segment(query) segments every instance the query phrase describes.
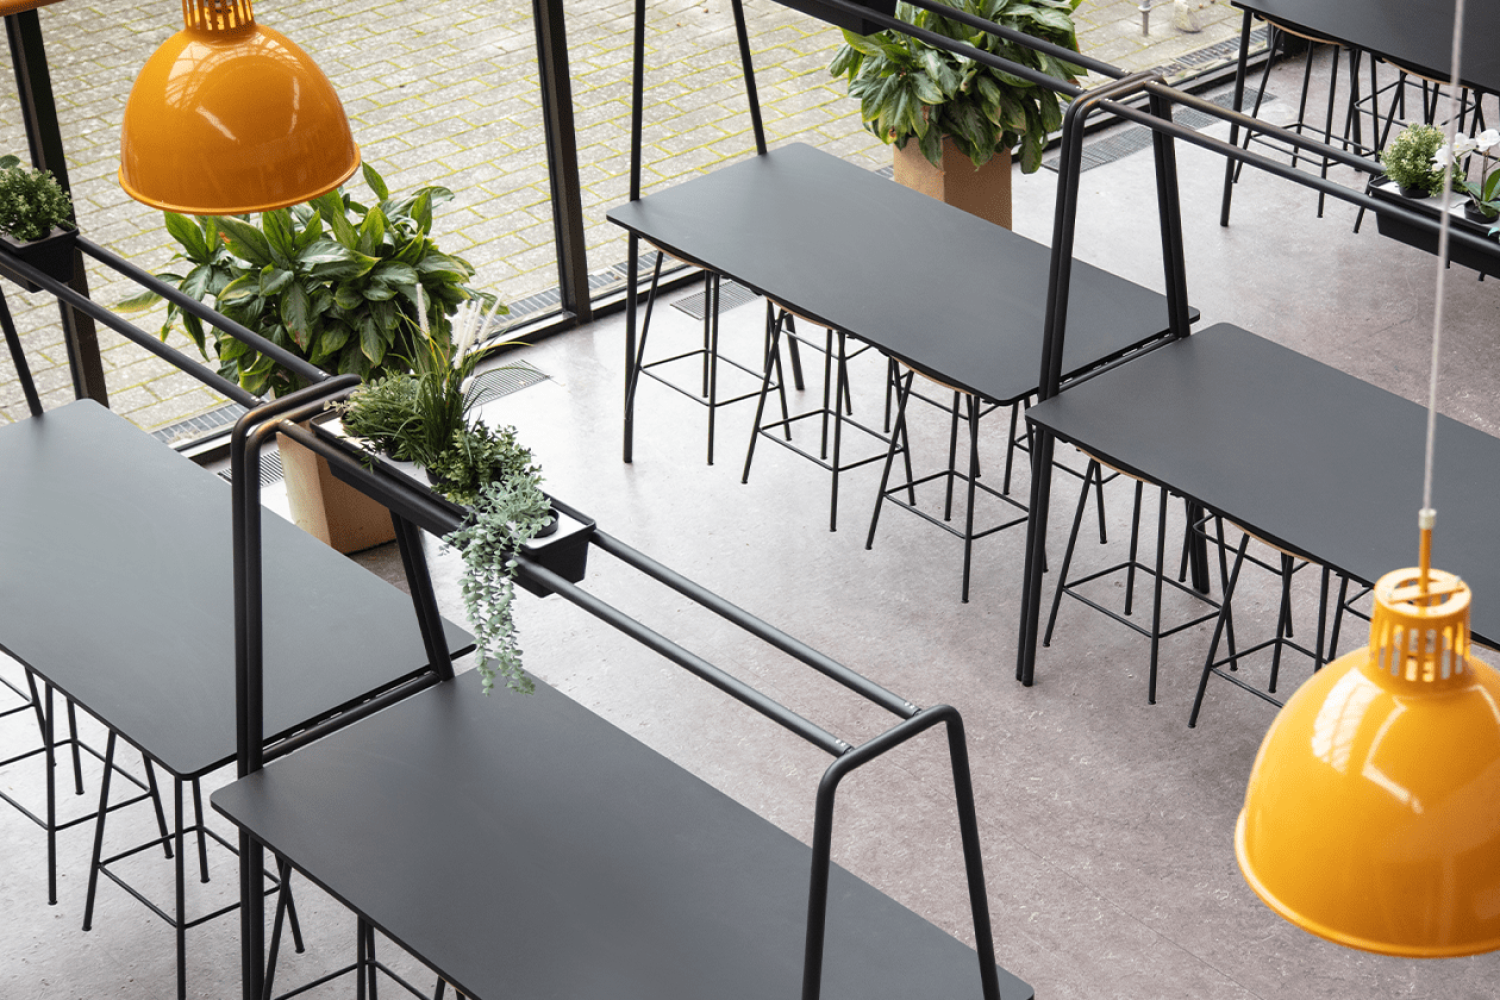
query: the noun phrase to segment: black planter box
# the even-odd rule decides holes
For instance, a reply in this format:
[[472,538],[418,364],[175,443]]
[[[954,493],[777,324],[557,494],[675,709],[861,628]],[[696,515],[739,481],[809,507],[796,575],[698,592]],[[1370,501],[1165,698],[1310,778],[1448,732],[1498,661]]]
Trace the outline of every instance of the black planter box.
[[[47,236],[31,241],[18,241],[4,233],[0,233],[0,251],[18,257],[44,273],[64,284],[71,282],[74,274],[76,231],[54,228]],[[22,288],[28,292],[41,291],[40,287],[33,282],[17,279]]]
[[[1466,218],[1462,208],[1463,202],[1456,197],[1451,215],[1453,229],[1469,232],[1489,240],[1494,244],[1494,253],[1485,253],[1451,242],[1449,260],[1485,274],[1500,276],[1500,241],[1487,235],[1491,224],[1478,224]],[[1433,254],[1438,251],[1438,234],[1421,229],[1395,217],[1377,211],[1377,227],[1382,235]],[[1400,195],[1394,183],[1387,178],[1379,178],[1370,182],[1368,193],[1377,200],[1390,202],[1409,210],[1438,219],[1440,202],[1436,199],[1410,199]]]

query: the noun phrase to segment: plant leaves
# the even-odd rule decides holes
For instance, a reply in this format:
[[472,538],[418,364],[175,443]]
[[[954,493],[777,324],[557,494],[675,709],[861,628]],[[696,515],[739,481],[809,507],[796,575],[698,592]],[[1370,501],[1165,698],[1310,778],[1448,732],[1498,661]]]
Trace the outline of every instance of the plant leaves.
[[226,216],[219,218],[218,223],[226,237],[230,251],[236,256],[258,268],[273,263],[269,241],[265,235],[254,225],[235,218]]
[[164,221],[169,234],[184,248],[186,257],[197,264],[205,262],[212,252],[198,224],[180,213],[164,212]]
[[379,200],[384,201],[390,198],[388,187],[381,176],[370,163],[367,161],[362,163],[362,171],[365,182],[376,195]]

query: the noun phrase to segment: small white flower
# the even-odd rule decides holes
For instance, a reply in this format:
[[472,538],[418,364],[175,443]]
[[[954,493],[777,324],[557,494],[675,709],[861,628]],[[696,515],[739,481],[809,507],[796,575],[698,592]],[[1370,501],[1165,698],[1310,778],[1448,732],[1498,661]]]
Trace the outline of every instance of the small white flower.
[[1432,158],[1432,165],[1439,167],[1448,167],[1453,161],[1452,149],[1448,144],[1444,144],[1437,149]]
[[1478,134],[1474,141],[1476,149],[1481,152],[1486,152],[1498,144],[1500,144],[1500,130],[1492,129],[1486,129]]

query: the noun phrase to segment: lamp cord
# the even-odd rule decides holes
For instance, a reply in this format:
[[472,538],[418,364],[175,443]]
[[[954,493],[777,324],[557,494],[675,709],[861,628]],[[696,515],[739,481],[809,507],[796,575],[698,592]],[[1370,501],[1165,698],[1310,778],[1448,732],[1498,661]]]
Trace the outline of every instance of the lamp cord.
[[1444,167],[1440,216],[1426,432],[1422,510],[1418,513],[1421,533],[1420,586],[1422,594],[1426,596],[1429,581],[1431,534],[1435,519],[1432,500],[1437,404],[1447,269],[1451,224],[1452,188],[1457,158],[1454,154],[1457,135],[1456,95],[1461,85],[1461,64],[1465,0],[1455,0],[1454,28],[1451,53],[1452,71],[1447,106],[1448,117],[1445,126],[1445,137],[1450,154]]

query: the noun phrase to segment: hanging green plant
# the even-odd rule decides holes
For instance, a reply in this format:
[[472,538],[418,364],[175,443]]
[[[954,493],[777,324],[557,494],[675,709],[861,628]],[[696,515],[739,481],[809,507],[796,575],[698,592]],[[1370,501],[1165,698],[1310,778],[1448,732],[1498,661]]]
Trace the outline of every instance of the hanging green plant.
[[[1019,147],[1023,172],[1038,170],[1049,135],[1061,127],[1065,98],[1039,85],[936,48],[907,35],[887,31],[863,36],[844,30],[845,41],[829,67],[831,76],[847,78],[850,96],[860,100],[863,126],[884,142],[902,147],[914,137],[927,161],[939,165],[943,135],[951,135],[957,147],[978,168],[999,152]],[[1079,46],[1071,14],[1082,0],[945,0],[948,6],[1076,51]],[[1069,82],[1085,73],[1082,68],[902,2],[895,16],[906,22]]]
[[550,522],[550,503],[540,489],[540,475],[533,469],[524,474],[491,482],[480,490],[467,523],[443,539],[461,553],[466,569],[461,585],[462,598],[475,636],[479,671],[486,694],[492,690],[497,678],[504,678],[507,688],[520,693],[533,693],[535,684],[522,668],[520,647],[513,617],[514,586],[517,564],[514,553]]

